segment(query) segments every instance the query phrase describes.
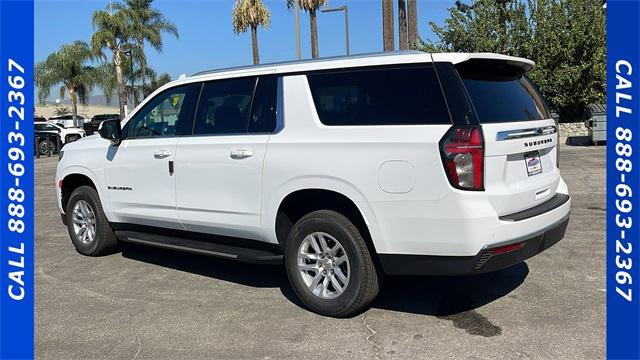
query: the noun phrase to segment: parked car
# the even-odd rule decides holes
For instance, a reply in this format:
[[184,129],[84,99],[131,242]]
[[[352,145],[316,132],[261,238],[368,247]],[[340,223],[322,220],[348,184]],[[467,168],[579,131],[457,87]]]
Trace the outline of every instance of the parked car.
[[119,114],[98,114],[100,115],[95,115],[89,122],[85,123],[83,127],[87,135],[91,135],[98,130],[99,124],[106,120],[118,119],[122,119],[121,118]]
[[284,264],[294,292],[310,310],[324,315],[342,317],[359,313],[378,295],[383,274],[436,275],[465,275],[489,272],[516,264],[549,248],[564,236],[570,213],[570,195],[556,165],[557,129],[540,93],[525,74],[535,65],[528,59],[492,54],[402,52],[259,66],[202,73],[164,85],[123,121],[103,121],[98,135],[69,145],[57,167],[56,179],[59,210],[77,252],[90,256],[108,254],[122,241],[251,262]]
[[49,130],[41,131],[37,130],[37,126],[34,130],[34,139],[36,146],[36,151],[41,155],[54,154],[58,153],[59,144],[61,145],[60,137],[58,132]]
[[76,141],[85,136],[85,131],[81,129],[77,128],[66,128],[58,124],[46,122],[35,122],[34,125],[35,130],[45,133],[47,132],[59,134],[62,146],[66,144],[71,142]]
[[79,115],[74,121],[73,115],[59,115],[61,116],[56,116],[49,118],[48,122],[60,125],[66,128],[81,128],[89,120]]
[[34,115],[34,121],[37,122],[47,122],[47,119],[45,117],[37,115]]

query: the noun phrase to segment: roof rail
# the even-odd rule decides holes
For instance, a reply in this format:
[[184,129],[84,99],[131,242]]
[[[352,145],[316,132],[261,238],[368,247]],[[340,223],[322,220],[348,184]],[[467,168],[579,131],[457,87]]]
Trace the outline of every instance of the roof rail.
[[232,71],[237,70],[244,70],[266,68],[276,66],[299,64],[314,63],[339,60],[353,59],[357,59],[373,57],[393,56],[418,54],[425,53],[417,50],[408,50],[404,51],[380,52],[367,53],[345,56],[338,56],[290,61],[275,62],[255,65],[249,65],[215,69],[198,72],[192,75],[193,76],[207,75],[215,73]]

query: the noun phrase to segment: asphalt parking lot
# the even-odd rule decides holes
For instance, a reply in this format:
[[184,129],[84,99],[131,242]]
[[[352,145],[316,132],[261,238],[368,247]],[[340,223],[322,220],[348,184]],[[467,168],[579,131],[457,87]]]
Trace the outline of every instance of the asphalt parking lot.
[[36,356],[42,359],[329,359],[594,359],[605,358],[605,147],[572,147],[562,145],[560,166],[573,198],[571,220],[564,240],[525,263],[493,273],[469,277],[387,277],[381,294],[368,311],[352,319],[335,319],[318,316],[303,309],[288,284],[283,267],[255,265],[136,246],[126,246],[121,253],[99,258],[89,258],[76,253],[56,210],[54,184],[56,157],[36,159],[36,267]]

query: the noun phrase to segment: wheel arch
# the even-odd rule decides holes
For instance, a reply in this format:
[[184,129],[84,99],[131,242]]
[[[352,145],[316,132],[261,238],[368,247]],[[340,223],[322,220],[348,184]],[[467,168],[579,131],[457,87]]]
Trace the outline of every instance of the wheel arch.
[[91,178],[84,174],[78,173],[72,173],[67,175],[61,180],[62,182],[60,190],[61,190],[61,204],[62,208],[66,210],[68,203],[69,199],[71,195],[75,189],[81,186],[90,186],[97,191],[97,187]]
[[103,209],[108,218],[110,218],[110,207],[106,195],[103,190],[103,183],[99,181],[99,177],[86,167],[75,165],[64,169],[63,171],[59,171],[59,176],[58,178],[61,183],[58,189],[60,193],[60,204],[62,212],[66,212],[66,207],[71,193],[79,186],[87,185],[94,188],[98,194]]
[[377,262],[377,254],[370,227],[371,222],[366,217],[358,203],[348,196],[334,189],[329,189],[317,187],[310,188],[302,188],[291,191],[280,201],[272,224],[278,244],[283,248],[290,231],[294,224],[304,215],[317,210],[333,210],[340,213],[348,218],[356,227],[360,232],[363,237],[372,256]]

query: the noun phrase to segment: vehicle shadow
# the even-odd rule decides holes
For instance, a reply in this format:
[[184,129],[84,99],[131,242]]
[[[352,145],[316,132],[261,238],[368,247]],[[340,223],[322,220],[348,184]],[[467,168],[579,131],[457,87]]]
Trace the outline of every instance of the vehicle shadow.
[[[371,306],[376,308],[409,313],[436,316],[448,316],[466,312],[480,307],[507,295],[523,283],[529,272],[527,264],[521,263],[505,269],[485,274],[469,276],[391,276],[385,277],[382,291]],[[172,251],[132,244],[123,244],[121,254],[126,258],[225,281],[260,288],[273,288],[278,287],[287,299],[298,306],[304,308],[289,284],[284,267],[279,265],[264,265],[245,263],[200,255]]]
[[438,316],[448,316],[472,310],[483,306],[505,296],[520,286],[528,276],[529,270],[527,263],[522,263],[490,273],[467,276],[400,276],[386,277],[380,294],[372,306],[377,308],[410,313]]

